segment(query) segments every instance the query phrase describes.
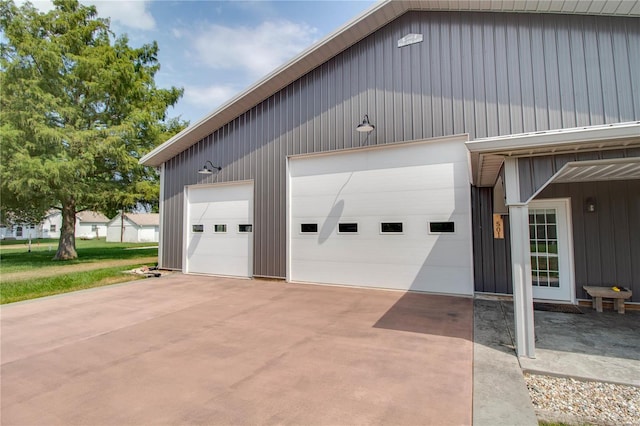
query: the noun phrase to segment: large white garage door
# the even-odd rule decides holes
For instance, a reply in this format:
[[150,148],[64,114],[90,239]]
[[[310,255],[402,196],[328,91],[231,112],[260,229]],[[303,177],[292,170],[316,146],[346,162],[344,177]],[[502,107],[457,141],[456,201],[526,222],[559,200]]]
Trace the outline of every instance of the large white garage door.
[[186,225],[185,230],[184,269],[185,273],[194,273],[246,277],[252,277],[253,229],[253,183],[236,183],[186,187],[185,208]]
[[463,139],[448,138],[400,145],[375,147],[336,153],[289,158],[289,264],[288,277],[290,281],[362,286],[459,294],[473,294],[470,185],[468,155]]

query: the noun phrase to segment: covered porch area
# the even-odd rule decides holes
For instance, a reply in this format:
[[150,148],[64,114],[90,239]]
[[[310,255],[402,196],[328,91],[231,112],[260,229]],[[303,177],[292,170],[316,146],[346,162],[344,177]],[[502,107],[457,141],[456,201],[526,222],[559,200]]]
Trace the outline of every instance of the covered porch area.
[[584,127],[476,140],[466,143],[472,158],[472,173],[475,187],[493,187],[493,210],[494,224],[499,227],[503,219],[507,231],[505,247],[512,291],[516,349],[519,356],[535,358],[534,300],[573,304],[588,297],[582,286],[623,287],[634,293],[628,303],[640,303],[640,237],[640,157],[640,122],[611,125]]

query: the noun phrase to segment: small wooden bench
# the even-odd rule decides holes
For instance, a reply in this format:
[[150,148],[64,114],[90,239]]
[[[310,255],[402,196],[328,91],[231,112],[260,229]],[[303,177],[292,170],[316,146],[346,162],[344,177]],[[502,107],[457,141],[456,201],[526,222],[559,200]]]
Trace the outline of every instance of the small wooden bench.
[[611,287],[587,286],[583,286],[583,288],[592,298],[592,306],[598,312],[603,312],[602,303],[602,298],[610,298],[614,300],[614,309],[617,309],[618,313],[624,314],[625,308],[624,300],[632,297],[632,292],[629,290],[614,291]]

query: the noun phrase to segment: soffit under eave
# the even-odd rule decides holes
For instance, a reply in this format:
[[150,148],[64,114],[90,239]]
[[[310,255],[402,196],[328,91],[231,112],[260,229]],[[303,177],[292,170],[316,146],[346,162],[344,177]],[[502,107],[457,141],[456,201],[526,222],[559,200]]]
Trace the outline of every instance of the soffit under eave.
[[609,140],[592,141],[579,143],[573,142],[565,144],[539,145],[534,147],[514,148],[515,147],[496,148],[488,152],[471,152],[473,182],[475,186],[485,187],[494,185],[504,161],[504,157],[515,157],[520,158],[550,155],[571,154],[589,152],[606,151],[618,149],[631,149],[636,148],[640,149],[640,135],[626,138],[620,138]]
[[566,164],[551,180],[552,183],[569,183],[618,180],[623,180],[640,179],[640,157],[627,158],[604,160],[573,162]]
[[625,158],[620,158],[593,160],[584,160],[574,161],[567,163],[559,170],[544,182],[536,186],[532,192],[524,197],[522,201],[527,204],[533,200],[551,184],[560,183],[575,183],[630,180],[635,179],[640,179],[640,157],[627,157]]

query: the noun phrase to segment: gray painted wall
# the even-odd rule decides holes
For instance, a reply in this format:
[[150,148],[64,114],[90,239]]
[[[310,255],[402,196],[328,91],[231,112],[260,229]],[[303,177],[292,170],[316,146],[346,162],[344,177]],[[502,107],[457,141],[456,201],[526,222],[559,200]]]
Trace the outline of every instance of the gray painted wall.
[[472,212],[474,267],[474,283],[476,292],[513,294],[512,281],[509,215],[503,215],[505,239],[495,239],[493,232],[493,189],[489,187],[472,187]]
[[[249,179],[255,181],[254,271],[256,275],[285,277],[285,160],[287,155],[466,133],[473,138],[561,128],[640,120],[640,18],[488,13],[410,12],[325,63],[166,163],[165,176],[163,244],[163,267],[182,268],[183,186],[190,184]],[[196,172],[208,159],[224,168],[217,176],[202,179]],[[422,33],[426,41],[399,49],[396,41],[409,33]],[[367,137],[354,131],[366,112],[377,129]]]

